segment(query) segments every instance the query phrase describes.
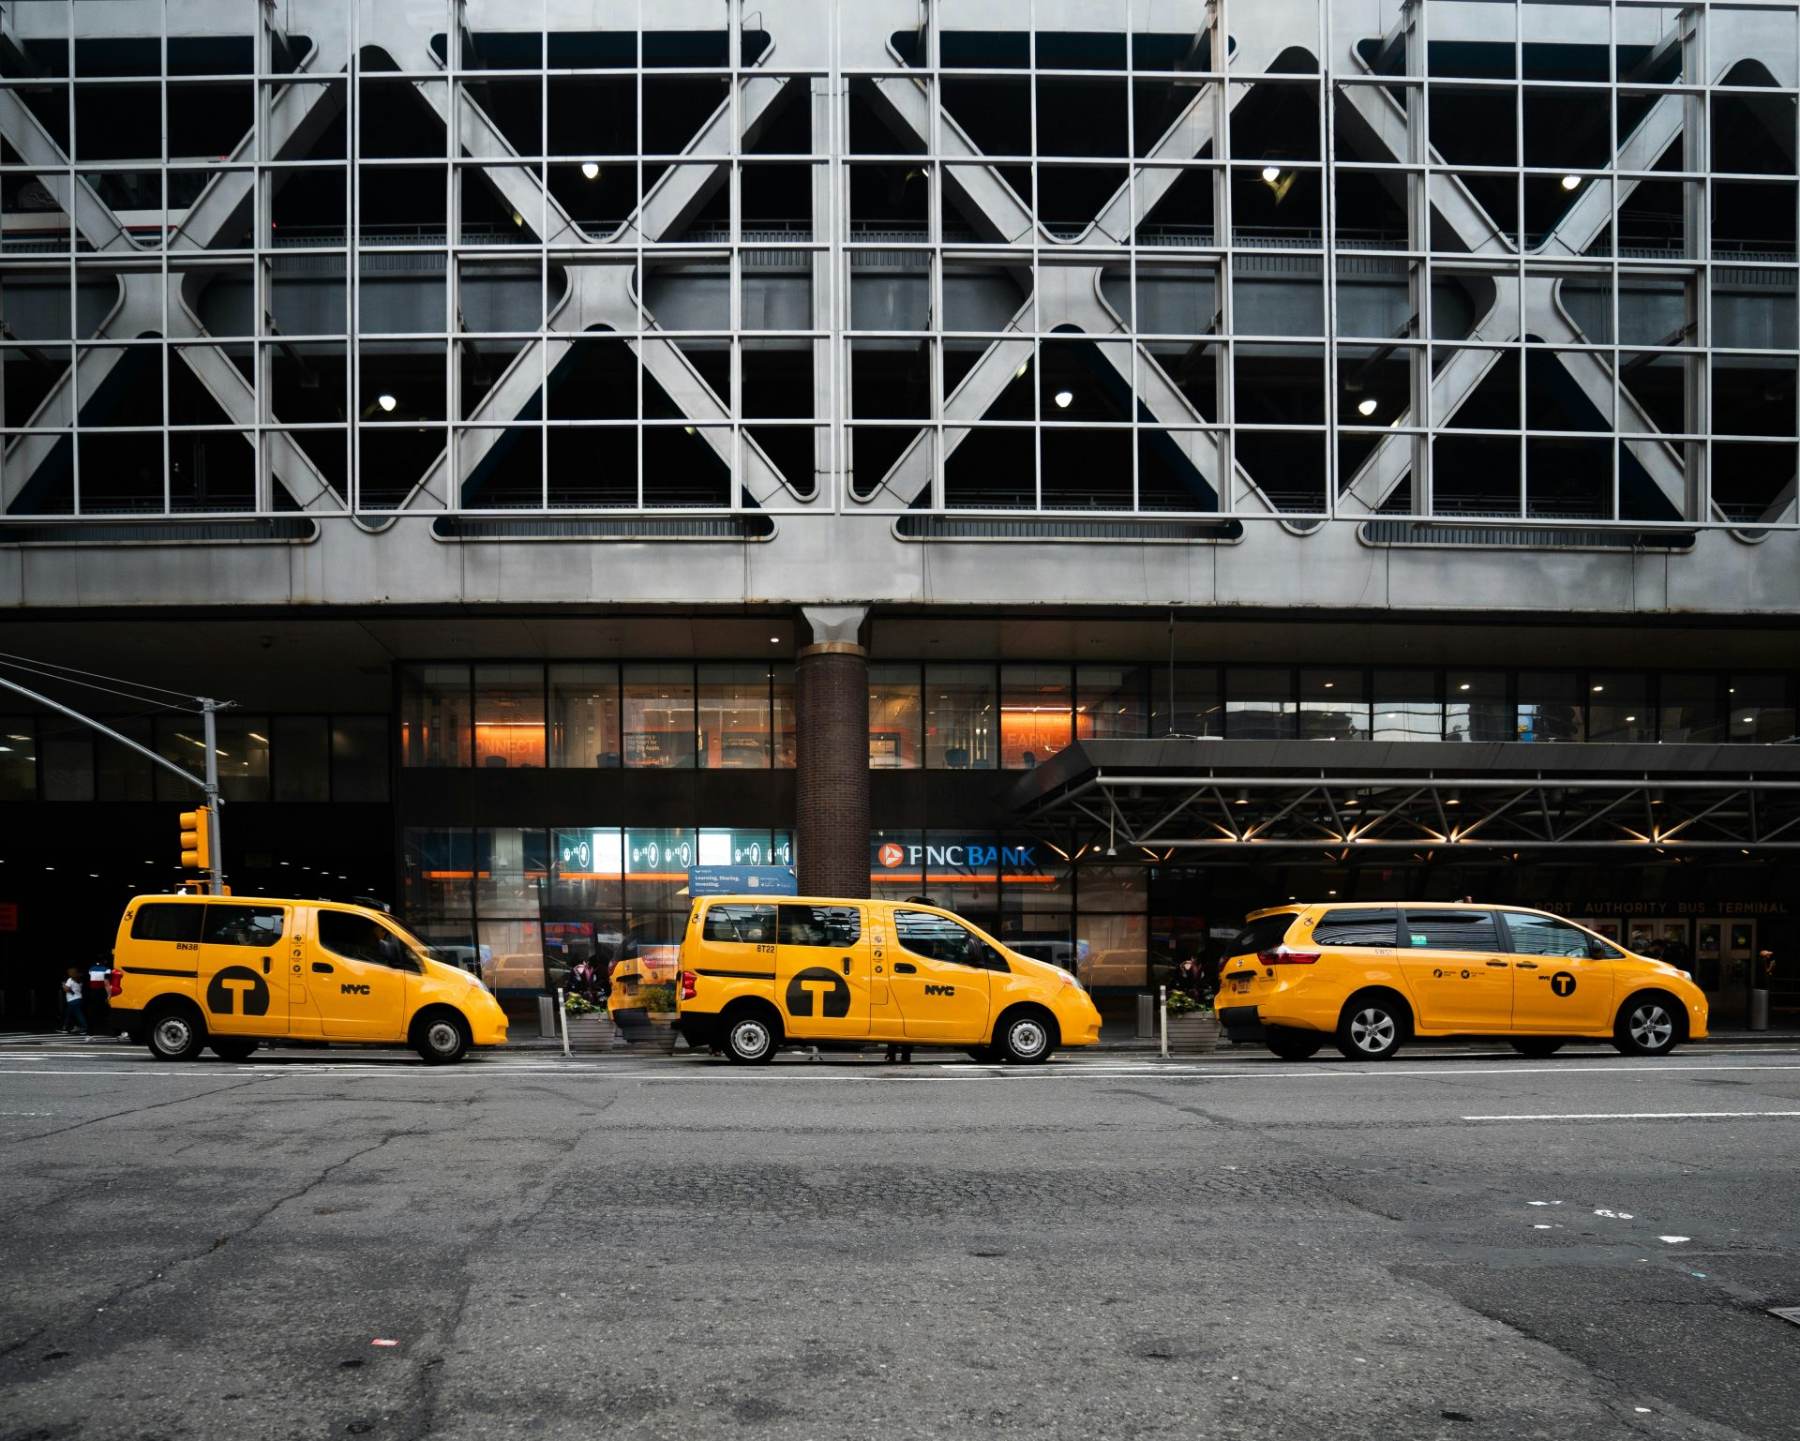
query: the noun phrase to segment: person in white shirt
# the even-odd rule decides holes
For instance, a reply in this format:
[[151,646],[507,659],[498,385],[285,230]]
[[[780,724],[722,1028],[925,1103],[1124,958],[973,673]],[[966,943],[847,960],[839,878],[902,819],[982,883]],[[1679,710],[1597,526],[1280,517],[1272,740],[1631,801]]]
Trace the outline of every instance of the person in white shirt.
[[83,986],[80,969],[70,967],[62,986],[65,1004],[64,1031],[70,1034],[80,1031],[86,1035],[88,1029],[83,1002]]

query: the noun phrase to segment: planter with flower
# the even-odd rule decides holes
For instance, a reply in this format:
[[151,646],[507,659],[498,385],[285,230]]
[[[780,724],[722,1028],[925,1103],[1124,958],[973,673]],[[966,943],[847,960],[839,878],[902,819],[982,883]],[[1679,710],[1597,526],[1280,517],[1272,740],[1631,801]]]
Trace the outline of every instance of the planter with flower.
[[1208,995],[1197,997],[1186,991],[1171,992],[1166,1001],[1168,1048],[1171,1054],[1200,1054],[1213,1052],[1218,1042],[1219,1025]]
[[604,1004],[577,993],[569,993],[564,1000],[565,1021],[570,1050],[592,1051],[608,1049],[614,1043],[615,1025]]

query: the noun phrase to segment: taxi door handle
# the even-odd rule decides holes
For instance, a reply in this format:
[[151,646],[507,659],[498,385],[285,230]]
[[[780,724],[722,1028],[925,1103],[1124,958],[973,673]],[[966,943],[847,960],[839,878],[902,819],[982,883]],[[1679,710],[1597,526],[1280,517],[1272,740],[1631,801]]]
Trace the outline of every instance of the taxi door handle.
[[329,963],[318,962],[314,961],[311,967],[312,971],[318,973],[333,973],[334,967]]
[[268,975],[271,971],[271,958],[267,956],[263,956],[262,961],[263,974]]
[[1493,968],[1504,968],[1509,964],[1505,961],[1496,959],[1485,962],[1487,966]]
[[896,962],[894,965],[894,971],[898,974],[915,974],[917,968],[913,964],[906,962]]
[[1531,970],[1538,969],[1537,963],[1525,961],[1516,963],[1519,969]]
[[847,976],[851,975],[852,965],[852,958],[843,956],[842,961],[843,973]]

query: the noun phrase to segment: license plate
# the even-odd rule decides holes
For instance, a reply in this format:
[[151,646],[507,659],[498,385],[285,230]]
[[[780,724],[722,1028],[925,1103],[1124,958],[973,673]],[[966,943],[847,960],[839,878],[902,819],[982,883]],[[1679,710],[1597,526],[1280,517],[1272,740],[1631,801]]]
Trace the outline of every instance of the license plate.
[[1249,977],[1235,978],[1231,978],[1231,984],[1234,994],[1243,994],[1249,991],[1251,982]]

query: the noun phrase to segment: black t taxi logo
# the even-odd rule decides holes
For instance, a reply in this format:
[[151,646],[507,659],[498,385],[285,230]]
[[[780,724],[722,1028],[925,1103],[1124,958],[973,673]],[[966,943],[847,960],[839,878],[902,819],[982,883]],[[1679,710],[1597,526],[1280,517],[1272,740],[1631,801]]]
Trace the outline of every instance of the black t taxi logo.
[[228,966],[218,971],[209,982],[206,993],[206,1008],[214,1014],[227,1015],[263,1016],[268,1013],[270,1002],[269,989],[262,977],[248,967]]
[[819,996],[819,1014],[827,1018],[841,1018],[847,1015],[850,1007],[851,993],[848,984],[834,971],[821,967],[810,967],[797,973],[789,982],[786,992],[786,1007],[790,1016],[809,1017],[815,1015],[815,996]]
[[1577,985],[1576,977],[1571,973],[1565,971],[1556,973],[1550,977],[1550,983],[1555,994],[1560,997],[1567,997],[1575,992]]

